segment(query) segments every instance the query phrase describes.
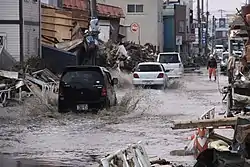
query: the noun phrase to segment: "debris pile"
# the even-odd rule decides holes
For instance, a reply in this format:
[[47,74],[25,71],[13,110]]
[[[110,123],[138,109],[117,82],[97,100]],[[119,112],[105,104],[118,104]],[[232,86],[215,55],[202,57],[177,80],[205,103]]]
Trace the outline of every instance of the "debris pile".
[[41,70],[31,73],[25,73],[25,75],[22,75],[18,72],[0,70],[0,103],[2,107],[8,106],[9,102],[14,101],[22,102],[26,99],[24,98],[32,96],[36,97],[45,105],[49,108],[56,105],[57,101],[57,94],[58,90],[59,78],[52,73],[47,69],[43,69],[45,70]]
[[151,44],[148,43],[143,46],[132,42],[124,42],[126,43],[120,45],[114,44],[112,44],[108,42],[103,45],[100,49],[100,54],[99,52],[100,58],[100,64],[102,64],[107,67],[113,69],[117,69],[123,71],[131,72],[136,66],[138,63],[142,62],[146,62],[155,61],[156,59],[156,51],[155,47]]

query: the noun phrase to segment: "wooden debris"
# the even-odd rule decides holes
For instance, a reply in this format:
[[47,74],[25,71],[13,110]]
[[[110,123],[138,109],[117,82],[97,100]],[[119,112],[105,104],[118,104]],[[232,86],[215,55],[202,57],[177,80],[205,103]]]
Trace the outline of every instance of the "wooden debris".
[[[136,44],[132,42],[126,42],[123,44],[119,45],[107,43],[103,45],[103,46],[100,50],[100,58],[102,61],[101,63],[102,65],[113,69],[118,68],[121,70],[124,70],[130,72],[135,68],[138,63],[143,62],[155,61],[157,56],[155,46],[152,46],[154,45],[148,43],[143,46],[141,45]],[[124,46],[126,51],[125,50],[125,55],[124,52],[119,52],[119,46],[120,46],[122,45]]]
[[[217,128],[223,126],[234,126],[236,123],[238,117],[232,117],[228,118],[212,119],[204,120],[200,120],[188,121],[178,122],[174,123],[174,127],[171,128],[173,129],[185,129],[200,128],[205,127],[203,128],[210,127]],[[241,118],[250,119],[250,117],[243,117]]]

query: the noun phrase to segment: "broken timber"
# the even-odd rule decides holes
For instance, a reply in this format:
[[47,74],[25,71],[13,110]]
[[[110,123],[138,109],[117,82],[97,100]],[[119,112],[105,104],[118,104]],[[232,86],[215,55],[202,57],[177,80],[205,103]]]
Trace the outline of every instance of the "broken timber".
[[[238,117],[231,117],[229,118],[212,119],[202,120],[187,121],[179,122],[175,122],[173,127],[171,128],[174,129],[185,129],[202,128],[210,128],[208,127],[216,128],[224,126],[235,126]],[[246,119],[250,119],[250,117],[240,117]]]

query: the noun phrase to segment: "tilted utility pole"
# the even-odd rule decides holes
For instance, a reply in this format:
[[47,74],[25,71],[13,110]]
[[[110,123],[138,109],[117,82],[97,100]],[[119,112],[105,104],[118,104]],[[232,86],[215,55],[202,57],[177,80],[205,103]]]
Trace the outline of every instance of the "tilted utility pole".
[[209,20],[209,13],[208,9],[209,11],[208,6],[208,0],[206,0],[206,11],[207,9],[206,14],[206,30],[205,34],[206,32],[205,37],[205,56],[208,56],[208,28],[209,22],[208,24]]
[[200,0],[197,0],[197,13],[198,27],[198,45],[199,51],[198,52],[198,56],[201,56],[202,49],[201,42],[201,26],[202,28],[201,23],[201,17],[200,4]]
[[97,10],[96,6],[97,4],[96,0],[91,0],[89,1],[90,3],[90,10],[91,18],[97,18]]

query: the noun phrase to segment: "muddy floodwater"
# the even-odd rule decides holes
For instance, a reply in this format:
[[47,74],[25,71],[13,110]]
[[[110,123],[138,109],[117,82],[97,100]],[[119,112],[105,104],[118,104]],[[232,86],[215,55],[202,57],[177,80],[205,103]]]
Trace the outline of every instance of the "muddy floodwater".
[[21,162],[29,164],[43,163],[53,166],[59,165],[72,166],[90,166],[98,163],[99,159],[111,152],[113,152],[130,144],[142,141],[150,157],[157,156],[175,162],[190,162],[194,161],[193,157],[182,157],[170,156],[170,151],[174,150],[183,149],[188,142],[186,138],[190,136],[193,132],[189,130],[172,130],[171,127],[174,120],[180,120],[195,119],[201,115],[205,111],[215,107],[217,112],[223,111],[222,96],[218,91],[226,82],[226,76],[219,76],[219,82],[208,81],[206,70],[203,70],[203,74],[187,74],[181,79],[172,83],[169,88],[164,91],[147,89],[141,90],[134,90],[131,88],[117,90],[119,100],[125,103],[127,97],[134,97],[129,105],[115,108],[110,111],[102,111],[98,115],[86,114],[78,114],[70,113],[62,115],[55,112],[40,108],[38,104],[34,101],[30,100],[29,105],[25,105],[21,107],[14,106],[0,109],[0,154],[0,167],[12,162],[8,159],[21,159]]

